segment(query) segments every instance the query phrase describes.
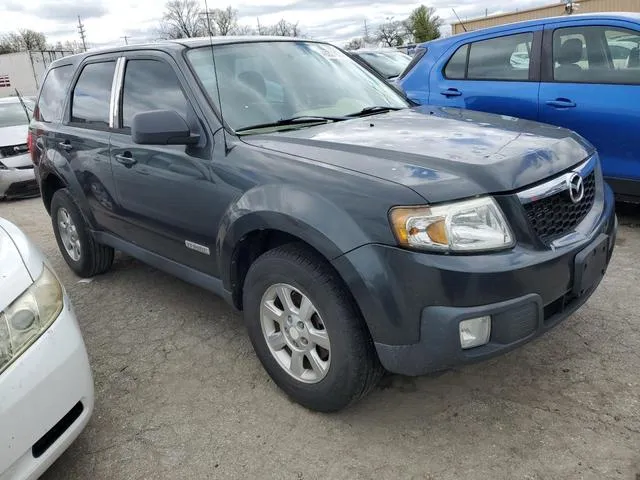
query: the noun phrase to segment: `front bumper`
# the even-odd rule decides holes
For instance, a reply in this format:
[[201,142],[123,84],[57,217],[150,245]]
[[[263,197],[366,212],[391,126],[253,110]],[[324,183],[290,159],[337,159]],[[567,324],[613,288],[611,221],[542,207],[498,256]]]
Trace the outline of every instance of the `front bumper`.
[[[513,250],[484,255],[440,255],[415,252],[382,245],[366,245],[334,260],[334,265],[349,286],[369,328],[381,363],[390,372],[408,375],[420,375],[488,358],[505,352],[531,340],[559,323],[582,305],[595,290],[602,277],[598,277],[583,291],[576,293],[574,287],[574,269],[576,256],[599,238],[606,236],[606,268],[613,252],[617,225],[612,191],[606,186],[603,212],[589,237],[570,246],[554,249],[539,250],[517,245]],[[488,344],[467,350],[461,348],[459,337],[459,321],[485,315],[492,315],[491,337]]]
[[73,311],[65,297],[65,305],[60,315],[47,331],[0,376],[0,480],[21,480],[38,478],[68,447],[84,428],[92,414],[94,403],[94,387],[85,346]]
[[40,194],[39,187],[36,180],[33,168],[12,168],[5,170],[0,170],[0,199],[5,198],[12,199],[33,197]]

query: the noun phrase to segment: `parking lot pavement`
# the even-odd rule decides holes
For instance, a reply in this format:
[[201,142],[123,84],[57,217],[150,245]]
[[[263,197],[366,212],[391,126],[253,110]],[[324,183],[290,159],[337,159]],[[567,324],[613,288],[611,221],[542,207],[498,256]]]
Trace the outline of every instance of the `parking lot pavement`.
[[432,377],[416,378],[390,377],[368,398],[340,414],[327,415],[312,413],[290,402],[271,382],[254,355],[240,316],[217,297],[129,258],[118,255],[112,271],[89,282],[81,281],[69,271],[57,249],[48,217],[39,199],[0,204],[0,215],[21,226],[52,261],[73,302],[87,344],[96,384],[96,409],[87,429],[47,473],[44,479],[178,479],[225,478],[330,479],[401,478],[430,479],[638,479],[640,469],[640,208],[628,209],[622,214],[616,252],[605,281],[585,307],[550,333],[506,356]]

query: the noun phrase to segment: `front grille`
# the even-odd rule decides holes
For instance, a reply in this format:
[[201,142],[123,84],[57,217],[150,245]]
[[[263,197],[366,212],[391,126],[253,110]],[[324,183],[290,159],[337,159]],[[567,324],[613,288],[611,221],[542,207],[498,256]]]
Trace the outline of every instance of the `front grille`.
[[547,243],[572,231],[586,216],[593,206],[596,192],[596,183],[595,172],[592,172],[584,178],[584,196],[580,202],[574,203],[570,198],[566,190],[524,205],[529,222],[535,232],[543,242]]
[[6,146],[0,147],[0,158],[5,158],[14,156],[24,154],[28,152],[28,147],[26,143],[24,144]]

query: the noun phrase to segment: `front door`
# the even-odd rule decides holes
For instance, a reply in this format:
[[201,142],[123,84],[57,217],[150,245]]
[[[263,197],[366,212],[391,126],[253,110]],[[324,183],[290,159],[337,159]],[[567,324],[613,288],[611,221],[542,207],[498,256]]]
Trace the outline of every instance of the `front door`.
[[[124,72],[118,129],[111,137],[111,163],[123,222],[120,234],[124,239],[154,253],[215,276],[217,269],[215,262],[215,243],[217,228],[211,212],[215,210],[216,186],[211,171],[211,139],[196,114],[179,79],[170,57],[159,53],[128,54]],[[174,110],[184,117],[194,133],[201,134],[200,144],[195,145],[135,145],[130,134],[132,117],[137,113],[151,110]]]
[[538,111],[539,46],[541,41],[541,31],[528,30],[493,38],[482,38],[471,43],[457,44],[435,64],[431,74],[429,100],[429,104],[457,107],[529,119],[537,121]]
[[602,162],[603,172],[618,194],[632,193],[632,181],[640,182],[640,143],[637,138],[637,130],[640,123],[640,26],[627,22],[610,21],[605,24],[582,21],[569,27],[564,24],[552,24],[545,27],[545,57],[543,65],[543,79],[540,90],[540,115],[541,121],[571,129],[583,136],[597,148]]
[[109,143],[111,132],[110,105],[112,85],[116,64],[116,54],[102,57],[90,57],[86,64],[80,67],[78,76],[73,81],[69,104],[62,123],[47,140],[47,147],[54,151],[56,156],[64,157],[71,168],[77,181],[70,184],[73,194],[87,201],[79,203],[90,207],[84,214],[92,216],[92,225],[99,230],[112,231],[116,226],[113,197],[115,196],[109,153]]

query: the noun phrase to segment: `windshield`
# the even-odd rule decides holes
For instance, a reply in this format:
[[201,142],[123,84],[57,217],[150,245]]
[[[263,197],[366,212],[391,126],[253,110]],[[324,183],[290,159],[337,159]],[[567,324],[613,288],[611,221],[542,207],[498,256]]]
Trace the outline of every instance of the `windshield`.
[[15,102],[7,103],[0,103],[0,128],[24,125],[29,124],[29,119],[22,105],[16,100]]
[[[406,108],[408,102],[397,92],[335,47],[322,43],[285,41],[281,42],[260,42],[215,46],[215,59],[224,119],[234,130],[247,129],[253,126],[272,123],[295,117],[341,117],[354,114],[368,107]],[[206,92],[214,103],[218,103],[211,47],[203,47],[190,50],[187,57]]]
[[362,52],[356,54],[362,59],[387,78],[392,78],[400,75],[411,61],[411,57],[401,52]]

